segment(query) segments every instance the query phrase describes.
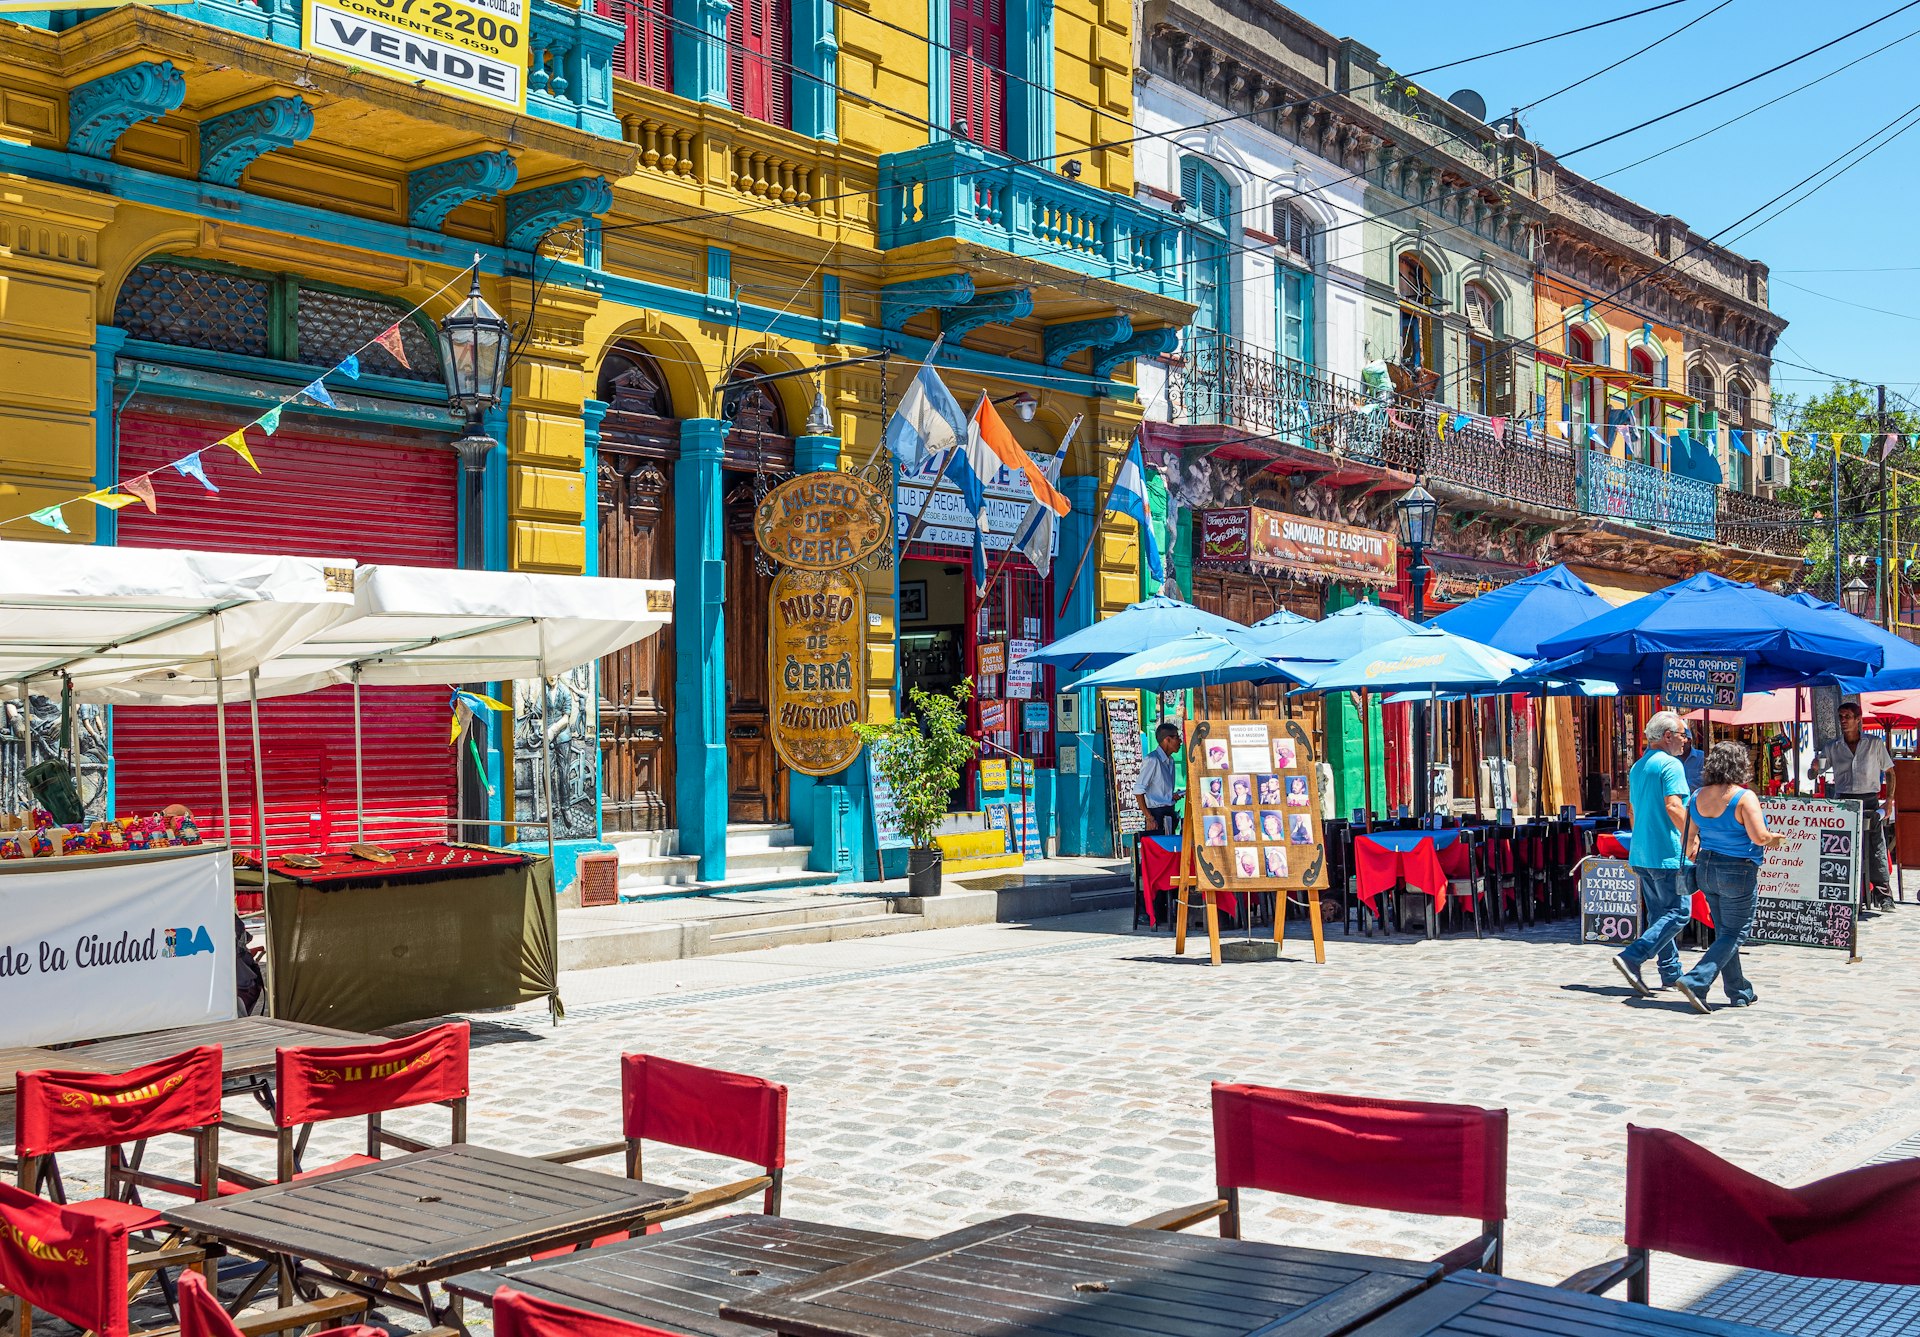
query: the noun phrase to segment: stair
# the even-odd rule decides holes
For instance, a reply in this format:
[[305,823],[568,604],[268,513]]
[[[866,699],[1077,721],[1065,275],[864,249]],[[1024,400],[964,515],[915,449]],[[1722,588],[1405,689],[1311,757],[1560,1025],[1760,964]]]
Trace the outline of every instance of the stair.
[[983,870],[1021,867],[1024,861],[1020,853],[1006,849],[1005,833],[996,828],[938,834],[934,840],[943,853],[943,875],[948,876]]
[[730,824],[727,833],[726,875],[723,879],[701,880],[696,855],[678,853],[678,832],[671,831],[609,836],[620,857],[619,891],[622,902],[665,897],[729,894],[778,888],[825,886],[836,882],[835,874],[810,871],[807,866],[811,846],[797,845],[790,824]]
[[806,888],[760,888],[706,900],[696,917],[678,918],[684,898],[652,896],[624,901],[618,906],[568,911],[560,943],[560,968],[571,970],[737,952],[800,943],[818,943],[912,931],[928,926],[924,914],[892,913],[888,897],[837,893]]

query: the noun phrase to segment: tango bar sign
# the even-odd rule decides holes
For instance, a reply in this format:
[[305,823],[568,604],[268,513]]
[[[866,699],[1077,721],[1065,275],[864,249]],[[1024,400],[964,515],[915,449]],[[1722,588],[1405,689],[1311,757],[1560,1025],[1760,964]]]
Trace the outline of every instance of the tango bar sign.
[[864,591],[859,579],[849,572],[784,569],[772,585],[770,639],[772,691],[771,732],[777,753],[795,771],[809,775],[828,775],[843,769],[857,757],[862,743],[853,726],[862,718],[865,688],[864,658],[866,625]]
[[1316,576],[1376,585],[1393,585],[1397,580],[1397,542],[1391,534],[1254,507],[1203,511],[1201,564],[1247,571],[1257,574]]
[[817,571],[845,568],[865,559],[891,538],[888,501],[872,486],[848,474],[829,471],[796,476],[773,489],[760,504],[756,517],[756,536],[762,549],[784,566]]

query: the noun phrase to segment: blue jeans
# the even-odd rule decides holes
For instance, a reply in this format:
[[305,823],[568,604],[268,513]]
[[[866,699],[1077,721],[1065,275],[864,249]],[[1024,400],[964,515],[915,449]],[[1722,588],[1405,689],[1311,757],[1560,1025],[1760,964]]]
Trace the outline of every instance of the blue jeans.
[[1757,908],[1757,863],[1704,849],[1698,854],[1697,874],[1712,916],[1716,938],[1684,978],[1687,987],[1703,1000],[1716,978],[1721,980],[1729,1001],[1752,1003],[1757,996],[1741,967],[1738,948],[1752,926]]
[[1636,868],[1645,910],[1647,927],[1640,937],[1626,947],[1620,955],[1636,967],[1651,958],[1655,959],[1662,984],[1670,985],[1681,975],[1681,963],[1674,940],[1691,919],[1689,870],[1682,868]]

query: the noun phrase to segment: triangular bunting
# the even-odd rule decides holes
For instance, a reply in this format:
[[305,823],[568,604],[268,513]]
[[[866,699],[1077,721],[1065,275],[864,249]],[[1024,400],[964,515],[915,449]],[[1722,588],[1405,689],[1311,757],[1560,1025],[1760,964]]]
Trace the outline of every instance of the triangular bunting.
[[102,489],[83,495],[80,500],[91,502],[109,510],[116,511],[135,502],[138,498],[110,489]]
[[303,387],[301,393],[329,408],[337,408],[336,404],[320,378]]
[[244,429],[239,429],[229,434],[217,443],[234,451],[257,473],[261,470],[253,457],[245,441]]
[[195,479],[209,492],[217,493],[221,490],[214,484],[208,475],[202,462],[200,452],[195,452],[172,463],[172,467],[183,476]]
[[1730,440],[1732,449],[1741,454],[1750,456],[1752,452],[1748,447],[1745,439],[1745,435],[1740,429],[1733,429],[1731,433]]
[[261,416],[255,424],[269,436],[274,435],[278,429],[284,405],[277,405]]
[[349,354],[335,368],[349,379],[358,380],[360,375],[359,362],[357,354]]
[[1888,433],[1884,436],[1881,452],[1881,456],[1883,460],[1889,457],[1900,445],[1900,438],[1898,434]]
[[1869,433],[1861,433],[1859,436],[1863,456],[1871,453],[1873,441],[1873,435]]
[[51,506],[32,513],[29,518],[35,522],[64,534],[70,534],[71,530],[66,520],[61,506]]
[[374,342],[391,356],[404,368],[411,369],[405,350],[399,325],[395,324],[378,335]]
[[1504,441],[1508,418],[1503,416],[1489,418],[1488,423],[1489,429],[1497,441]]
[[158,513],[157,496],[150,475],[143,474],[124,480],[120,485],[121,490],[136,497],[144,503],[150,513]]

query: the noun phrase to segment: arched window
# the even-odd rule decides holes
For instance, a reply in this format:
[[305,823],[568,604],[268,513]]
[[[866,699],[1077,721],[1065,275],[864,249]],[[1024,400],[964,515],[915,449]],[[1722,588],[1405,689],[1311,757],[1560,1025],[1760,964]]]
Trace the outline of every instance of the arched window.
[[1316,251],[1317,229],[1301,208],[1284,202],[1274,204],[1273,217],[1276,245],[1276,281],[1275,304],[1277,352],[1282,359],[1301,368],[1310,368],[1314,360],[1315,282],[1313,268]]
[[790,0],[735,0],[726,20],[728,92],[729,103],[738,113],[784,127],[792,125],[792,32]]
[[1687,394],[1700,401],[1701,412],[1713,412],[1716,408],[1716,385],[1712,373],[1703,366],[1697,366],[1689,371],[1687,379]]
[[1192,324],[1195,334],[1224,336],[1232,329],[1229,235],[1228,222],[1234,214],[1231,186],[1217,170],[1199,157],[1187,156],[1181,160],[1181,194],[1187,205],[1190,295],[1197,307]]
[[1497,364],[1501,354],[1498,344],[1500,316],[1499,305],[1489,290],[1478,283],[1467,283],[1463,290],[1463,306],[1470,330],[1466,341],[1465,398],[1467,408],[1473,413],[1488,414],[1496,411],[1496,401],[1502,398],[1496,391],[1500,369]]
[[1432,309],[1435,299],[1431,271],[1418,256],[1408,252],[1400,257],[1397,268],[1400,305],[1399,331],[1400,339],[1399,363],[1404,368],[1437,371],[1437,351],[1434,346],[1432,323]]
[[1588,425],[1605,426],[1607,418],[1607,389],[1605,379],[1576,371],[1574,365],[1591,367],[1598,365],[1598,347],[1592,334],[1586,329],[1569,328],[1566,335],[1567,359],[1570,365],[1566,382],[1566,415],[1574,424],[1573,441],[1585,445],[1589,442]]
[[[1628,349],[1628,370],[1641,379],[1641,385],[1634,388],[1657,386],[1659,379],[1658,364],[1652,351],[1644,345]],[[1661,400],[1642,394],[1634,406],[1634,417],[1643,429],[1650,428],[1664,431],[1664,406]],[[1650,433],[1643,430],[1639,436],[1639,456],[1643,463],[1653,464],[1656,447]]]
[[1501,332],[1501,311],[1498,301],[1486,287],[1477,283],[1468,283],[1463,289],[1463,308],[1470,327],[1476,335],[1491,339],[1499,338]]
[[1007,47],[1006,0],[950,0],[950,73],[951,115],[955,134],[1000,153],[1007,150],[1006,83]]
[[1725,416],[1731,425],[1737,427],[1744,426],[1751,414],[1752,391],[1750,386],[1743,380],[1736,378],[1729,380],[1726,392],[1726,407]]

